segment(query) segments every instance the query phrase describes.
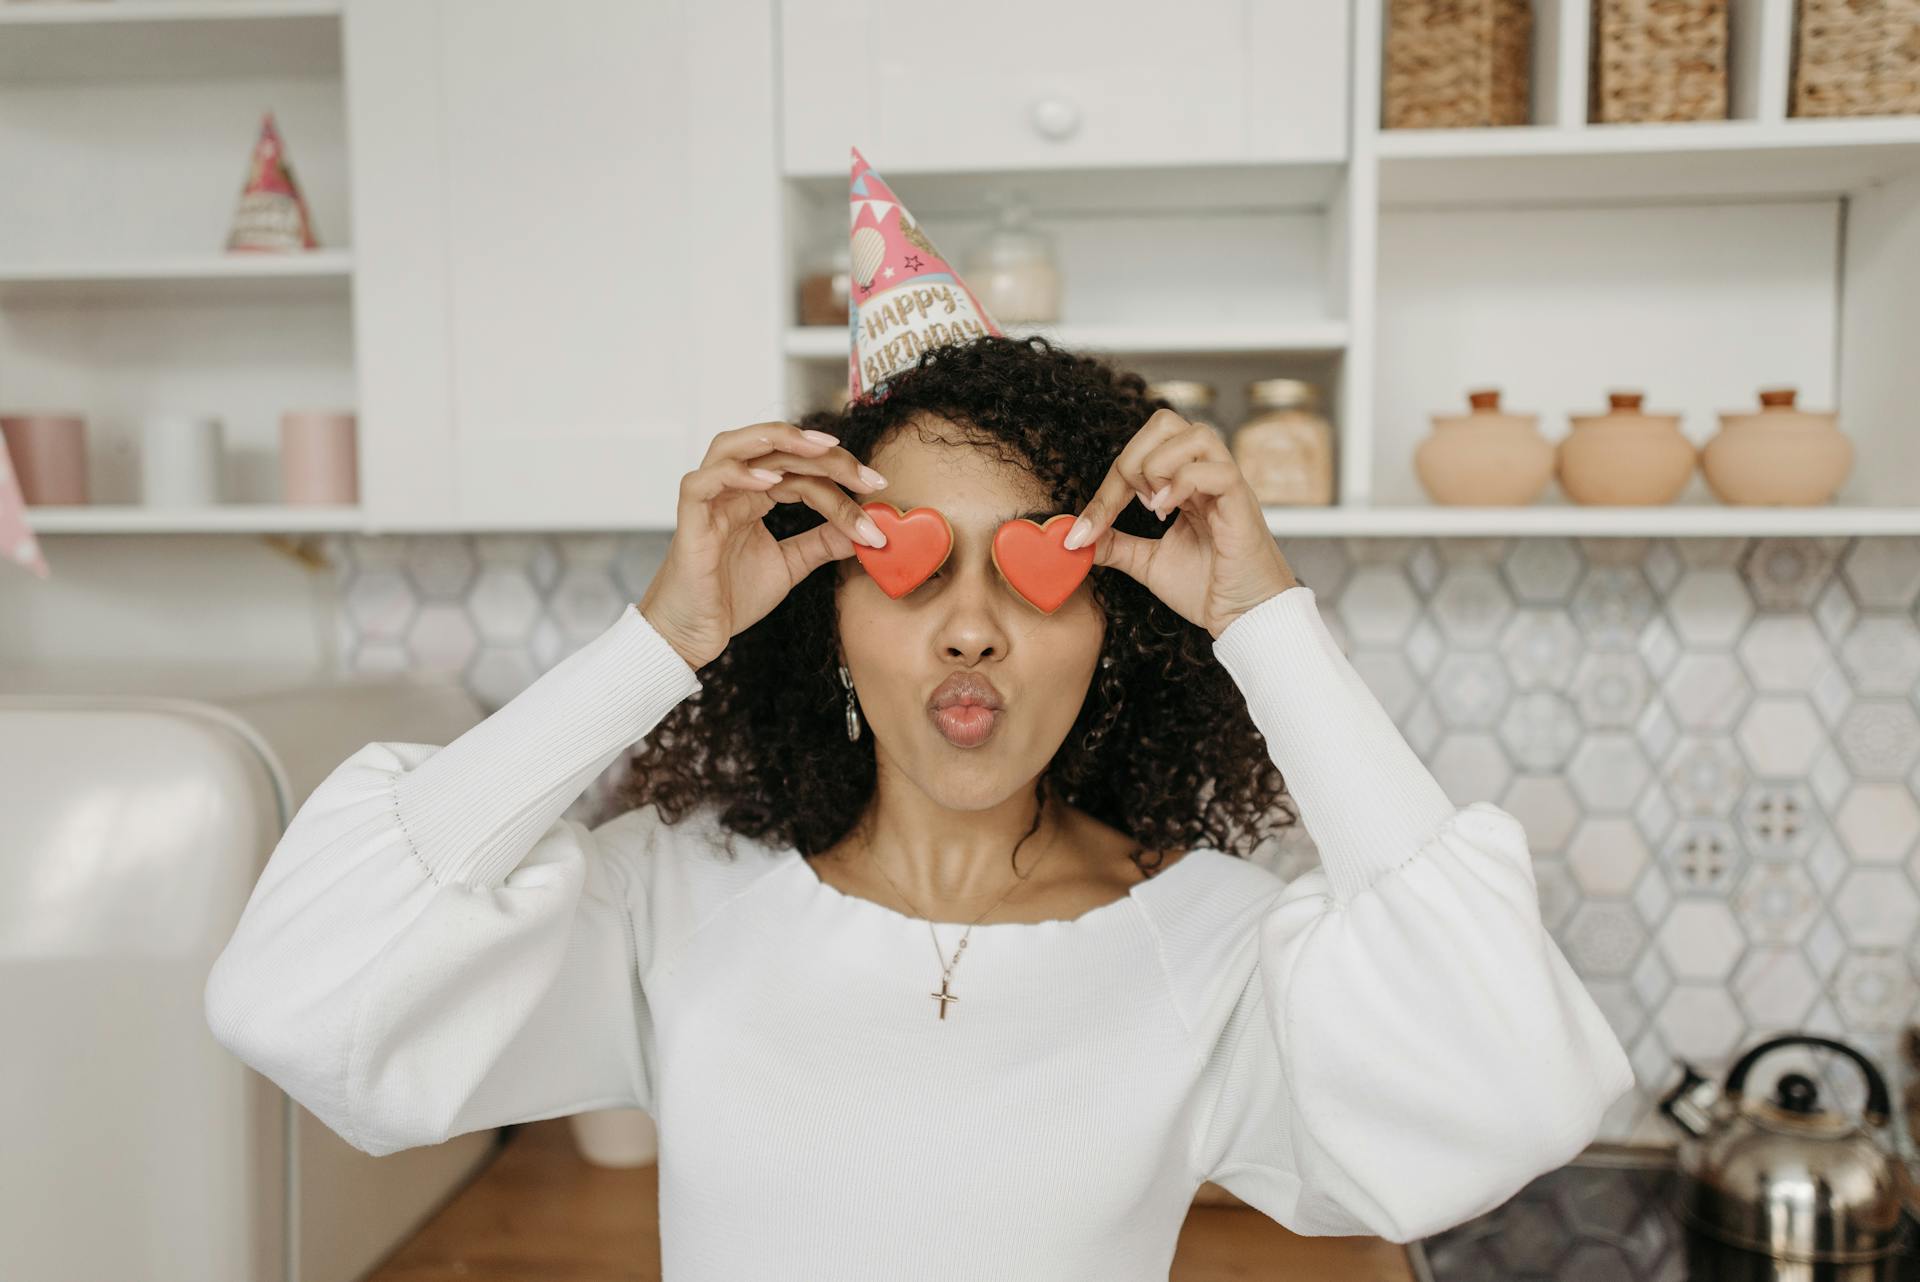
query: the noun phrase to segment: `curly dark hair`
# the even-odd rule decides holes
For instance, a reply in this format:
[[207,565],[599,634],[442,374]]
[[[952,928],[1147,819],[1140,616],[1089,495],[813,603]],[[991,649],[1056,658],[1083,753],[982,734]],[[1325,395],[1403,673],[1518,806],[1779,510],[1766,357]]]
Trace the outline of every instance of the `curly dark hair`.
[[[1268,834],[1297,822],[1297,815],[1234,681],[1212,654],[1210,634],[1179,616],[1124,571],[1096,565],[1087,581],[1107,621],[1100,668],[1076,721],[1040,779],[1042,787],[1155,851],[1205,845],[1243,855]],[[701,690],[671,711],[629,758],[631,769],[613,796],[621,809],[656,804],[667,823],[709,803],[726,830],[812,855],[846,836],[871,799],[877,775],[871,736],[848,740],[839,680],[835,562],[819,567],[764,618],[735,636],[721,655],[700,669]],[[897,431],[931,429],[1023,466],[1049,487],[1057,511],[1077,511],[1089,501],[1123,446],[1165,401],[1151,398],[1142,377],[1039,338],[988,337],[930,349],[889,381],[882,398],[808,414],[796,425],[831,432],[864,463]],[[803,503],[778,503],[763,519],[775,538],[790,537],[825,520]],[[1114,523],[1123,532],[1155,538],[1165,527],[1135,499]]]

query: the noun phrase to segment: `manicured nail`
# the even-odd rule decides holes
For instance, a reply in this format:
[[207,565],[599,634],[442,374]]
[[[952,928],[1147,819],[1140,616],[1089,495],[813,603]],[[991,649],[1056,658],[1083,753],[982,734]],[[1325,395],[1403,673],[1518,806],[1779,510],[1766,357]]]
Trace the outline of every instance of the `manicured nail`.
[[777,482],[783,479],[783,473],[765,468],[753,467],[748,469],[751,475],[761,480],[771,483]]
[[874,488],[883,488],[889,483],[880,473],[865,465],[861,465],[859,472],[861,479],[868,485]]
[[861,515],[856,524],[857,528],[870,546],[881,547],[886,546],[886,538],[879,528],[869,516]]
[[1148,505],[1157,515],[1161,515],[1161,505],[1169,493],[1171,487],[1170,483],[1163,486],[1154,493],[1150,499]]
[[839,444],[839,438],[831,434],[812,429],[802,429],[802,435],[815,442],[824,445],[835,445]]
[[1090,539],[1092,532],[1092,524],[1083,516],[1077,518],[1063,542],[1063,546],[1068,550],[1075,550],[1081,547]]

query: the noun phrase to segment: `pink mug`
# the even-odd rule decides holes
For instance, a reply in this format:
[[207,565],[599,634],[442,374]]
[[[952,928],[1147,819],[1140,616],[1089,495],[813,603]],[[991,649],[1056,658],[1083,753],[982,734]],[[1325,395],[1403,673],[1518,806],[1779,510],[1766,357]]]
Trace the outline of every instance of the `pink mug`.
[[357,503],[356,420],[354,413],[341,411],[287,411],[280,420],[283,501],[289,504],[343,505]]
[[73,413],[29,413],[0,416],[0,429],[25,502],[30,505],[85,504],[89,502],[85,426],[83,416]]

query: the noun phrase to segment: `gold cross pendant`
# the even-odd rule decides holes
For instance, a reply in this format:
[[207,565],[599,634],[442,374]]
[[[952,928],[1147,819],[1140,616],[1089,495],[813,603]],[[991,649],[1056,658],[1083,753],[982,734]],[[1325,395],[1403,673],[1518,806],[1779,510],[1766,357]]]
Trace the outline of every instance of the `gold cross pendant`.
[[949,992],[948,978],[943,976],[942,990],[928,994],[940,1003],[939,1017],[944,1020],[947,1010],[947,1003],[961,1000]]

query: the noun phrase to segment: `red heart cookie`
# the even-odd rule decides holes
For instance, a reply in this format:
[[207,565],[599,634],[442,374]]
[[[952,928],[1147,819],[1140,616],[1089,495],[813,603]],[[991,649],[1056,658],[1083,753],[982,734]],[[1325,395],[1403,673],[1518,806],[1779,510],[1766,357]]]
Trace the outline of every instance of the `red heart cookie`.
[[937,509],[921,505],[904,513],[891,503],[875,500],[862,505],[862,510],[869,515],[887,538],[885,547],[875,548],[855,541],[855,555],[869,574],[890,598],[898,599],[921,584],[944,564],[954,544],[951,526]]
[[1050,614],[1068,599],[1093,566],[1095,552],[1092,544],[1070,551],[1062,545],[1076,518],[1070,514],[1058,514],[1048,519],[1044,526],[1024,518],[1004,522],[994,534],[991,556],[1002,574],[1021,596],[1042,611]]

